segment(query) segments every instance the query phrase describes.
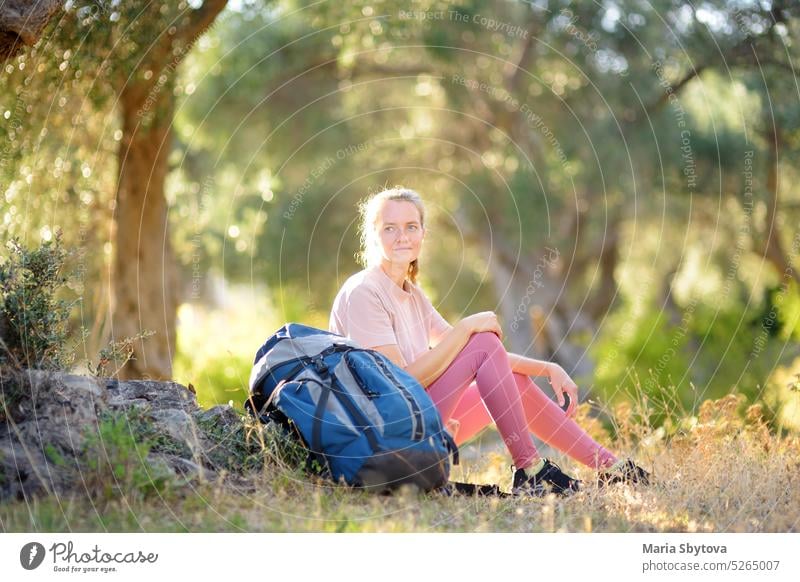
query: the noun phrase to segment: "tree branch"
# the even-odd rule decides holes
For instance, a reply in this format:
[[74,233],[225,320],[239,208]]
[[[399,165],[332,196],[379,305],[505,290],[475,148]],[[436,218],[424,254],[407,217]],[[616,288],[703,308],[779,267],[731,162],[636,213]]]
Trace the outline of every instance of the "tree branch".
[[669,85],[671,91],[663,91],[657,100],[645,107],[645,116],[637,116],[637,119],[645,119],[650,117],[661,109],[669,100],[671,94],[677,94],[691,81],[699,76],[709,66],[705,64],[701,64],[689,71],[676,83]]
[[5,60],[15,55],[25,46],[31,46],[37,42],[44,28],[55,13],[62,8],[63,0],[39,0],[34,2],[21,0],[4,0],[0,5],[0,59]]
[[[226,7],[228,0],[204,0],[203,4],[198,8],[192,11],[187,15],[188,23],[178,29],[173,40],[173,46],[176,41],[184,43],[187,47],[191,47],[204,32],[210,27],[222,10]],[[188,50],[180,55],[179,61],[183,59]]]
[[532,25],[534,21],[530,19],[527,28],[528,33],[526,37],[515,66],[512,68],[507,76],[506,87],[510,94],[515,95],[518,90],[524,74],[529,71],[529,67],[534,55],[535,41],[534,43],[535,35]]
[[[138,70],[166,71],[171,75],[189,53],[193,45],[202,34],[207,30],[227,4],[227,0],[205,0],[199,8],[191,10],[182,17],[177,19],[183,25],[176,25],[175,33],[164,32],[158,42],[154,44],[137,66]],[[131,101],[141,103],[159,82],[159,75],[155,74],[148,80],[137,79],[133,84],[125,77],[120,79]]]

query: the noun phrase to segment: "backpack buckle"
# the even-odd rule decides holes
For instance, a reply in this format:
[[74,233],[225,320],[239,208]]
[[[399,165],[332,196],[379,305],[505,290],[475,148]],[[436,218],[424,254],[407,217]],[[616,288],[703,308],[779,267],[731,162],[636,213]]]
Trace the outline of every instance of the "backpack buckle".
[[323,358],[318,355],[312,358],[312,362],[316,370],[320,375],[324,377],[328,373],[329,369]]

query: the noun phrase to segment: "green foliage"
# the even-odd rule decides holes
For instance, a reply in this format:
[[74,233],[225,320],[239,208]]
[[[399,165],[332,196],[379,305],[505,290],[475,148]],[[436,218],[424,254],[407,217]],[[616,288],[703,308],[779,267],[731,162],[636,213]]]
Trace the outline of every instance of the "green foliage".
[[800,342],[800,289],[795,281],[791,280],[786,286],[779,289],[771,295],[773,304],[775,305],[780,326],[779,336],[781,340],[789,342]]
[[68,334],[67,326],[71,305],[56,297],[69,278],[64,274],[64,264],[67,254],[61,244],[61,236],[58,232],[54,239],[33,250],[26,248],[15,238],[7,244],[9,256],[0,266],[0,337],[2,344],[0,351],[0,365],[9,365],[19,368],[35,368],[57,370],[66,368],[72,359],[66,345]]
[[194,357],[190,353],[182,352],[176,356],[175,367],[175,377],[188,377],[198,391],[198,402],[203,406],[212,406],[218,404],[226,404],[231,400],[236,407],[241,409],[242,403],[247,397],[247,382],[252,364],[252,356],[241,354],[233,354],[229,352],[224,352],[216,356],[208,356],[202,359]]
[[205,407],[232,402],[237,409],[242,410],[242,404],[248,395],[248,383],[254,355],[265,339],[285,323],[295,321],[327,328],[327,315],[320,309],[312,311],[301,294],[287,289],[285,294],[279,292],[274,296],[265,288],[248,289],[231,285],[227,293],[231,303],[223,309],[207,309],[197,304],[184,304],[179,311],[178,344],[179,349],[174,362],[174,378],[185,385],[192,384],[196,390],[198,402]]
[[82,469],[84,481],[88,494],[93,498],[106,503],[118,498],[136,497],[143,498],[161,494],[169,488],[171,475],[166,467],[149,463],[148,455],[159,443],[147,437],[143,438],[135,431],[141,428],[141,423],[124,413],[110,413],[101,416],[96,429],[89,429],[84,443],[81,458],[84,465]]
[[43,450],[45,455],[50,462],[57,466],[63,466],[66,464],[66,460],[57,447],[56,447],[50,443],[46,443]]
[[209,461],[215,468],[221,468],[241,474],[248,474],[262,469],[265,461],[265,456],[259,442],[253,438],[248,438],[252,430],[252,421],[247,417],[241,417],[240,422],[233,430],[226,429],[211,416],[206,417],[201,414],[197,419],[199,428],[207,439],[214,443],[213,447],[208,453]]
[[[618,311],[607,319],[598,339],[592,345],[591,350],[598,363],[595,376],[595,387],[603,400],[613,405],[630,399],[638,390],[650,400],[651,406],[647,408],[654,416],[646,421],[652,425],[659,425],[675,407],[671,405],[676,383],[687,383],[688,361],[683,349],[687,342],[686,331],[670,323],[664,312],[652,310],[637,316],[630,307]],[[682,391],[682,410],[691,409],[693,396],[690,391]]]
[[[674,306],[681,319],[671,321],[663,307],[649,303],[636,315],[637,309],[630,305],[624,306],[608,317],[597,339],[590,348],[597,363],[595,386],[602,398],[613,406],[626,401],[648,398],[649,425],[658,426],[668,419],[672,422],[679,416],[695,409],[698,402],[711,398],[720,398],[733,391],[757,403],[765,398],[764,387],[775,370],[780,368],[781,358],[791,354],[778,339],[787,333],[779,316],[785,306],[791,304],[790,297],[777,302],[767,293],[767,302],[747,308],[737,301],[723,301],[720,295],[692,298],[688,303]],[[778,422],[773,405],[763,413],[771,424]]]

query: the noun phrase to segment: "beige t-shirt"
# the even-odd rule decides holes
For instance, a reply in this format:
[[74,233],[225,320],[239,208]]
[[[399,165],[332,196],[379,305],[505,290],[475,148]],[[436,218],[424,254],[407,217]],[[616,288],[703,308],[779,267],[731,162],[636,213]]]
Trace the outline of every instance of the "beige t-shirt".
[[349,277],[334,299],[329,325],[329,331],[348,337],[365,348],[394,344],[398,346],[404,361],[403,366],[410,364],[429,349],[431,343],[451,328],[450,324],[440,315],[420,288],[406,279],[402,290],[378,265],[363,270]]

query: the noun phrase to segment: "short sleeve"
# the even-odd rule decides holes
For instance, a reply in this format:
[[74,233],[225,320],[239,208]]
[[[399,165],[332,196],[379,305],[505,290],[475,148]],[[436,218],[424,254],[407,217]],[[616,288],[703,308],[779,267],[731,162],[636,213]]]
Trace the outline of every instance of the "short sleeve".
[[435,308],[433,308],[431,324],[431,338],[437,339],[452,328],[452,327]]
[[366,285],[359,285],[353,289],[347,300],[346,313],[346,327],[348,336],[363,347],[367,348],[398,343],[389,314],[377,293]]
[[336,316],[335,308],[331,312],[329,319],[328,331],[340,335],[344,335],[341,330],[341,326],[339,325],[337,316]]
[[452,327],[435,308],[427,297],[423,292],[423,305],[431,321],[430,336],[430,343],[437,343],[441,336],[452,328]]

